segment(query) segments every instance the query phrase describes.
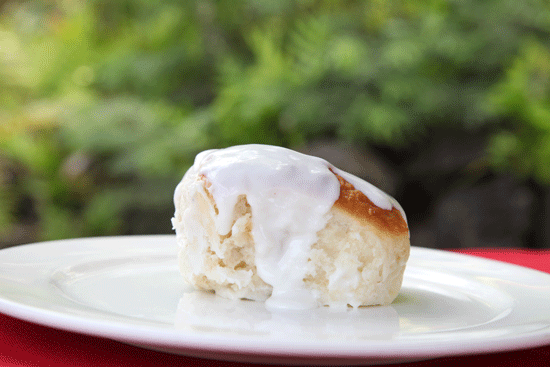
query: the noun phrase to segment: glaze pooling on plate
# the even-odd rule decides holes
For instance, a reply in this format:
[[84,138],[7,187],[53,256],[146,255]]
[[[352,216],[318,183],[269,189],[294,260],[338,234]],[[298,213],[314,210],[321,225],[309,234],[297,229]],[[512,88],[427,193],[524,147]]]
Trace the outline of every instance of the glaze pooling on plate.
[[[194,163],[175,190],[175,203],[186,188],[184,185],[185,177],[203,176],[217,209],[214,219],[216,229],[220,236],[229,235],[235,222],[234,209],[241,196],[245,195],[252,212],[252,234],[255,244],[255,263],[258,275],[265,282],[273,287],[273,293],[267,304],[284,308],[311,308],[317,306],[317,299],[311,291],[304,288],[306,266],[312,245],[318,241],[317,233],[326,226],[330,216],[329,212],[340,196],[340,183],[335,173],[342,177],[360,191],[376,206],[385,210],[397,209],[406,222],[405,213],[396,200],[371,184],[333,166],[323,159],[299,153],[285,148],[263,145],[246,145],[217,150],[208,150],[197,155]],[[183,213],[185,225],[198,230],[197,214]],[[198,183],[190,190],[202,190]],[[209,246],[206,240],[201,246]]]

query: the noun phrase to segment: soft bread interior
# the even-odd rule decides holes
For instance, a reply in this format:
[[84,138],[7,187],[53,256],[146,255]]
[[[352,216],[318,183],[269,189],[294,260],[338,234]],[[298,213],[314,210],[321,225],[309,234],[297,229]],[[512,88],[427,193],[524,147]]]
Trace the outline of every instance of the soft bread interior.
[[[303,284],[313,292],[322,305],[350,305],[356,307],[362,305],[385,305],[391,303],[399,292],[410,247],[408,231],[386,231],[378,223],[370,222],[363,217],[355,215],[348,209],[335,204],[328,214],[330,218],[325,227],[317,233],[318,240],[311,248]],[[265,300],[271,295],[272,287],[258,276],[255,263],[254,240],[252,234],[252,213],[245,196],[241,194],[233,213],[233,227],[227,235],[219,235],[213,222],[217,211],[215,203],[208,191],[208,184],[203,177],[188,178],[196,189],[182,193],[176,200],[176,214],[173,222],[181,249],[179,255],[180,269],[187,281],[198,289],[211,290],[226,298],[245,298],[255,300]]]

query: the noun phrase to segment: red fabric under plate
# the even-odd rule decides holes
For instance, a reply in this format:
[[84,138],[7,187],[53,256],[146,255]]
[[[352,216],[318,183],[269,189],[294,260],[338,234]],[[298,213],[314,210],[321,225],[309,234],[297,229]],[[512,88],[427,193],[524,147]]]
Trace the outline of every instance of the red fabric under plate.
[[[179,356],[142,349],[106,339],[88,336],[54,329],[19,320],[0,313],[0,367],[19,366],[144,366],[255,366],[251,364],[217,361]],[[412,367],[427,367],[443,365],[447,367],[460,367],[477,364],[484,366],[550,366],[550,345],[543,347],[513,352],[472,356],[443,358],[406,364]],[[550,251],[545,251],[486,249],[467,249],[459,252],[521,265],[550,273]]]
[[472,255],[486,258],[510,263],[550,273],[550,251],[536,250],[510,249],[467,249],[465,250],[458,250],[454,251]]

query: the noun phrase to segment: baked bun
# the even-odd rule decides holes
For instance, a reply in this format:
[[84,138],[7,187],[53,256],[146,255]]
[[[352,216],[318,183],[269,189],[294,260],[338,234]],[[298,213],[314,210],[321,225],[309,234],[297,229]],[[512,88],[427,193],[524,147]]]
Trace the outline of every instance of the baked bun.
[[185,279],[197,289],[213,290],[222,297],[267,300],[267,307],[304,309],[325,305],[336,307],[391,304],[399,292],[410,248],[408,225],[403,210],[395,200],[370,184],[333,166],[320,158],[312,157],[283,148],[261,145],[246,145],[217,150],[211,150],[200,153],[175,190],[175,215],[172,221],[180,248],[179,257],[180,270]]

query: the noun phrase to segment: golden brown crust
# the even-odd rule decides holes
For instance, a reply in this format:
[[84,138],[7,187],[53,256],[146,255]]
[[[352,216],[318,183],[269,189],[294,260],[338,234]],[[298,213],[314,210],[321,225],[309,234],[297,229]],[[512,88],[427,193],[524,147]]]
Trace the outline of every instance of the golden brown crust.
[[331,172],[338,178],[340,185],[340,194],[334,206],[339,208],[351,214],[356,218],[360,220],[365,221],[374,225],[383,232],[396,236],[400,236],[408,233],[408,228],[407,223],[398,209],[394,207],[390,210],[383,209],[377,206],[364,194],[331,169]]

